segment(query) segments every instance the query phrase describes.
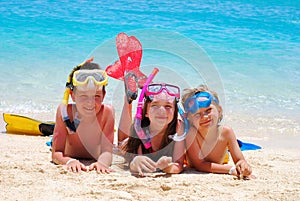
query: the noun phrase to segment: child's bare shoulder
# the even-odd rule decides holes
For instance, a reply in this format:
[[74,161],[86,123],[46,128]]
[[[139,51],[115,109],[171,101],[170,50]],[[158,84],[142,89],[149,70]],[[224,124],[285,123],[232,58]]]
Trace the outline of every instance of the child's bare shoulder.
[[231,138],[230,137],[235,134],[234,133],[233,129],[229,126],[224,125],[224,126],[221,127],[222,132],[221,133],[223,137],[227,138]]
[[112,119],[114,118],[115,110],[114,112],[114,107],[112,105],[108,104],[103,104],[102,107],[103,107],[101,111],[98,113],[101,115],[102,117],[102,115],[106,117],[105,119]]
[[103,108],[104,108],[103,112],[106,113],[114,113],[114,107],[110,104],[103,104]]

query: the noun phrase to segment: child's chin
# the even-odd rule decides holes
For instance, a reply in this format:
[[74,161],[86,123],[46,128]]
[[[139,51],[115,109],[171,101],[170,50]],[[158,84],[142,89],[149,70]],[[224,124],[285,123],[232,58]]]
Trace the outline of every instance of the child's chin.
[[84,113],[85,116],[88,117],[96,116],[96,111],[94,110],[85,110]]

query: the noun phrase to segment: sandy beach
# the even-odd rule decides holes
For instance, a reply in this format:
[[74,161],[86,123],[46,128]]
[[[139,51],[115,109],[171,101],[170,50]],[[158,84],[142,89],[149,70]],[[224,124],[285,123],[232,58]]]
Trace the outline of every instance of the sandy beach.
[[[258,178],[249,180],[240,180],[230,175],[201,173],[190,169],[185,170],[184,173],[176,175],[168,175],[161,173],[147,174],[146,177],[139,178],[129,172],[123,158],[117,155],[113,155],[113,163],[112,168],[116,171],[107,175],[98,174],[94,171],[77,174],[66,171],[65,166],[59,165],[54,165],[51,161],[50,149],[45,143],[49,141],[49,137],[42,137],[8,134],[5,133],[5,123],[2,118],[1,113],[0,156],[0,200],[109,200],[290,200],[300,200],[300,182],[299,178],[300,170],[300,162],[299,149],[291,147],[274,148],[267,146],[260,150],[250,151],[243,151],[244,155],[253,168],[253,174]],[[35,116],[46,120],[47,116]],[[49,114],[47,118],[52,118]]]

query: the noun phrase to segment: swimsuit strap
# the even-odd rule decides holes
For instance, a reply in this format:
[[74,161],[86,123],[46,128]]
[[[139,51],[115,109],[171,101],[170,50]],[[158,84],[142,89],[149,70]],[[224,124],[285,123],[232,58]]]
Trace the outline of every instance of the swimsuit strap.
[[78,116],[78,111],[76,110],[75,116],[73,122],[74,125],[76,129],[77,129],[80,123],[80,120]]

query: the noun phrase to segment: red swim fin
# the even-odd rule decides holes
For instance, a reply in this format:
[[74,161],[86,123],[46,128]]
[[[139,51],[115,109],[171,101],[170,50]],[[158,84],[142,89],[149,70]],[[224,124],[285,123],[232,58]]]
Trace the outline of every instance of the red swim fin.
[[119,33],[116,39],[116,44],[120,60],[123,67],[125,71],[131,71],[140,68],[140,64],[142,56],[142,46],[140,42],[136,37],[132,36],[128,37],[125,33]]
[[124,77],[126,73],[130,71],[137,72],[139,71],[141,59],[142,57],[142,47],[140,42],[136,37],[132,36],[128,37],[125,33],[119,33],[116,38],[116,45],[118,53],[120,59],[113,64],[107,67],[106,70],[107,74],[111,77],[116,78],[114,79],[124,80]]
[[113,78],[121,80],[124,80],[124,71],[125,71],[122,65],[121,64],[120,60],[117,60],[114,64],[110,65],[106,68],[107,75]]
[[119,59],[113,64],[107,67],[106,71],[109,76],[120,80],[124,80],[125,89],[128,102],[130,103],[137,98],[137,88],[142,88],[145,83],[148,77],[140,71],[140,65],[142,57],[142,46],[140,42],[136,37],[132,36],[127,36],[124,32],[117,34],[116,41],[116,45],[119,57]]

